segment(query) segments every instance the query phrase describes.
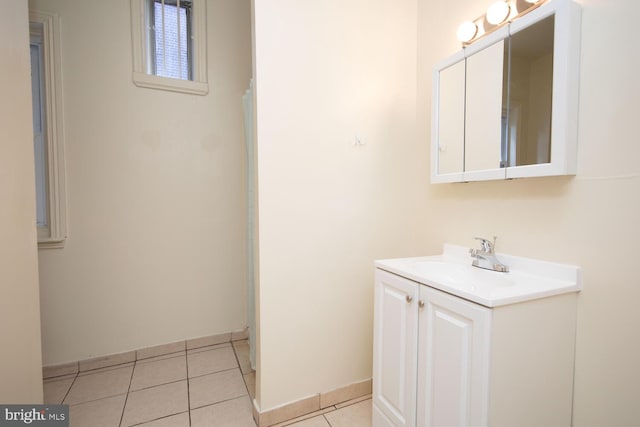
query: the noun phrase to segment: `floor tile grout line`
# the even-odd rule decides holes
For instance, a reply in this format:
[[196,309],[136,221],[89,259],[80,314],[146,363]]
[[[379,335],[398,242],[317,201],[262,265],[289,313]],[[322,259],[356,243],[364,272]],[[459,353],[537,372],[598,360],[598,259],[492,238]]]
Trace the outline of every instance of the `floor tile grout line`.
[[[90,370],[83,371],[79,371],[77,375],[78,377],[83,376],[81,377],[88,376],[108,372],[119,369],[123,369],[129,367],[124,365],[135,366],[135,361],[131,361],[123,363],[120,364],[107,366]],[[93,371],[100,371],[98,372],[91,372]]]
[[87,369],[78,368],[78,374],[86,373],[89,372],[101,369],[114,368],[115,368],[121,365],[125,365],[128,364],[133,363],[137,360],[134,357],[133,360],[129,360],[111,364],[109,364],[95,368]]
[[[237,350],[235,345],[232,345],[232,347],[240,373],[242,377],[245,388],[250,399],[251,401],[251,394],[249,391],[249,387],[248,387],[245,375],[247,375],[251,373],[252,372],[245,374],[242,370]],[[256,371],[251,371],[254,372]]]
[[[302,415],[298,417],[283,421],[276,425],[288,426],[315,418],[319,417],[323,417],[329,426],[333,426],[329,420],[326,416],[333,413],[350,407],[366,401],[371,400],[371,395],[364,395],[359,397],[343,402],[323,408],[317,411],[312,412],[308,414]],[[337,405],[342,403],[361,398],[363,399],[345,406],[338,408]],[[322,413],[318,414],[316,412],[320,411],[324,411]],[[315,413],[317,414],[314,415],[310,415]]]
[[93,403],[98,401],[126,395],[128,393],[117,393],[119,394],[115,394],[102,397],[98,398],[71,404],[67,403],[63,404],[70,406],[68,407],[83,405],[89,403]]
[[[342,409],[361,403],[368,400],[372,399],[372,395],[370,394],[366,394],[346,401],[337,403],[338,404],[332,405],[337,410]],[[345,403],[350,402],[353,401],[352,403],[347,404]],[[340,407],[336,405],[345,405]]]
[[232,347],[232,341],[227,341],[219,343],[190,348],[188,348],[186,349],[187,353],[189,351],[197,350],[209,347],[211,347],[213,348],[211,349],[216,349],[212,347],[214,347],[219,346],[218,348],[225,348],[225,345],[231,345]]
[[135,370],[135,362],[132,370],[129,383],[129,385],[128,386],[124,404],[122,410],[119,426],[122,427],[122,426],[124,419],[124,415],[127,405],[129,395]]
[[201,357],[200,355],[206,354],[208,353],[212,353],[218,350],[228,349],[230,347],[224,347],[224,348],[208,350],[204,350],[199,352],[187,353],[187,357],[191,357],[192,358],[197,356]]
[[233,397],[219,401],[212,403],[208,403],[204,405],[193,408],[192,407],[193,410],[200,409],[211,406],[214,406],[223,403],[242,398],[246,397],[250,397],[249,396],[248,394],[244,394],[242,395]]
[[[186,356],[186,352],[183,350],[184,351],[175,352],[162,355],[155,356],[136,360],[135,363],[136,365],[140,364],[144,364],[153,363],[176,358],[184,356]],[[151,359],[159,358],[156,360],[151,360]]]
[[129,389],[128,393],[135,393],[157,387],[175,383],[187,380],[191,380],[225,372],[233,371],[237,369],[244,378],[244,375],[239,368],[240,367],[235,367],[207,373],[205,374],[199,375],[192,377],[188,377],[188,361],[187,364],[187,377],[180,379],[152,385],[138,389],[133,390]]
[[190,418],[189,397],[189,384],[187,378],[183,379],[166,383],[152,386],[142,389],[130,391],[127,394],[127,398],[125,402],[125,407],[128,400],[128,396],[133,393],[137,393],[141,391],[144,391],[158,387],[165,386],[170,384],[174,384],[186,381],[187,389],[188,406],[186,411],[183,411],[152,419],[143,421],[130,426],[121,425],[120,427],[130,427],[152,422],[162,419],[188,412]]
[[64,378],[64,377],[77,376],[79,372],[75,372],[77,373],[71,373],[53,376],[53,377],[42,378],[42,380],[43,384],[48,382],[52,382],[61,381],[69,378]]
[[232,348],[232,347],[233,346],[229,345],[228,346],[212,348],[210,349],[201,349],[198,351],[193,351],[187,352],[187,356],[193,356],[205,353]]
[[[170,384],[182,381],[188,380],[188,362],[185,356],[185,363],[186,371],[185,377],[180,379],[163,382],[135,389],[130,388],[133,386],[132,380],[129,389],[129,393],[134,393],[140,391],[145,390],[159,386]],[[185,355],[179,356],[167,359],[158,360],[157,362],[161,362],[167,360],[177,359],[180,357],[184,356]],[[145,363],[141,364],[145,366]],[[134,370],[135,373],[135,367]],[[154,362],[149,362],[152,363]]]
[[144,421],[134,424],[130,426],[125,426],[128,427],[135,427],[151,423],[178,415],[179,415],[190,412],[191,411],[182,411],[184,412],[179,412],[177,413],[164,416],[151,420]]
[[165,383],[158,384],[142,388],[128,391],[128,394],[142,392],[140,391],[145,391],[154,388],[164,386],[181,382],[186,381],[189,379],[187,378],[182,378],[182,379],[170,381]]
[[194,376],[187,379],[192,379],[201,378],[205,376],[213,375],[214,374],[218,374],[224,372],[228,372],[233,370],[238,369],[241,375],[243,375],[242,372],[239,367],[232,367],[234,368],[230,368],[217,371],[211,372],[205,374]]
[[[188,352],[187,354],[185,349],[185,364],[186,368],[187,394],[187,406],[189,422],[189,427],[191,427],[192,422],[191,417],[191,413],[190,392],[190,386],[189,369]],[[186,343],[185,346],[186,348]]]
[[332,405],[325,408],[322,408],[317,411],[315,411],[287,420],[285,420],[275,425],[279,425],[278,426],[282,425],[284,427],[288,426],[322,416],[335,411],[337,409],[335,405]]
[[231,347],[233,346],[229,343],[221,343],[223,344],[218,344],[210,346],[200,347],[187,350],[185,351],[189,354],[195,354],[203,352],[217,350]]
[[71,390],[71,389],[75,383],[77,378],[78,378],[78,374],[76,374],[71,384],[63,397],[63,398],[60,404],[64,404],[65,399],[67,398]]

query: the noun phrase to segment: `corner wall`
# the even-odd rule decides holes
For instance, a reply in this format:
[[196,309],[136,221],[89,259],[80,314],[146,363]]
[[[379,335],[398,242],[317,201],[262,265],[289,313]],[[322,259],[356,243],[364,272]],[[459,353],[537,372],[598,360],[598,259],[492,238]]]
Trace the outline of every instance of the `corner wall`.
[[[435,253],[444,242],[473,245],[472,236],[499,236],[497,251],[582,266],[584,290],[579,296],[573,426],[635,425],[640,417],[636,396],[640,377],[640,342],[635,331],[640,319],[637,303],[640,299],[640,282],[637,271],[637,247],[640,240],[640,172],[636,114],[640,88],[636,74],[640,66],[640,56],[632,48],[636,16],[640,15],[640,4],[630,0],[582,0],[582,35],[578,161],[578,176],[464,184],[424,185],[424,193],[429,205],[428,234],[432,236],[428,250]],[[430,138],[431,70],[434,64],[459,49],[455,34],[459,23],[483,14],[491,2],[483,0],[448,1],[442,0],[420,0],[418,18],[418,110],[419,139],[427,145]]]
[[[416,2],[411,0],[341,1],[302,2],[295,0],[262,0],[254,2],[259,211],[259,347],[257,403],[263,411],[372,377],[373,260],[415,254],[426,240],[422,231],[427,214],[421,195],[428,176],[427,145],[415,138],[416,56]],[[364,145],[353,145],[359,135]]]
[[36,236],[35,199],[35,183],[31,95],[28,15],[26,2],[0,0],[0,59],[0,94],[0,179],[0,292],[0,403],[5,404],[37,404],[42,402],[42,387],[40,317]]
[[50,365],[245,328],[246,324],[246,201],[242,98],[251,77],[250,0],[207,0],[207,11],[209,95],[200,96],[136,87],[132,81],[130,1],[31,0],[29,7],[58,13],[61,17],[62,55],[69,236],[65,248],[39,251],[41,285],[44,365]]

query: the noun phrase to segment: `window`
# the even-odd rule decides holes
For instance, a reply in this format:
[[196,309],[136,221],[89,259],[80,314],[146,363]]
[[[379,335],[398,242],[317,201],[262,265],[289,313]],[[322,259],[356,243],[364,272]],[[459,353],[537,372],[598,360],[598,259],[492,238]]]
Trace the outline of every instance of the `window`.
[[205,0],[131,0],[133,53],[134,59],[133,81],[137,86],[203,95],[209,93],[206,77],[206,61]]
[[36,179],[36,213],[39,248],[62,247],[67,236],[66,229],[66,210],[64,168],[62,101],[62,86],[60,64],[60,49],[59,18],[54,14],[31,11],[30,16],[30,39],[34,148]]
[[192,2],[185,0],[167,1],[157,0],[150,0],[150,11],[149,15],[151,22],[149,39],[151,59],[149,64],[152,69],[151,74],[166,77],[187,80],[191,80],[192,72],[191,59],[193,55],[191,48],[191,28]]

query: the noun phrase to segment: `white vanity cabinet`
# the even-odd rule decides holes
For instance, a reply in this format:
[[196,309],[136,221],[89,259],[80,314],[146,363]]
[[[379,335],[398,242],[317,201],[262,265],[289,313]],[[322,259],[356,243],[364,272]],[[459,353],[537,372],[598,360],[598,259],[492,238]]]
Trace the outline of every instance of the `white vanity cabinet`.
[[376,262],[375,290],[373,381],[373,427],[403,427],[407,426],[432,427],[510,427],[571,426],[571,419],[577,294],[575,290],[525,301],[488,307],[416,281],[415,277],[407,278],[382,263]]

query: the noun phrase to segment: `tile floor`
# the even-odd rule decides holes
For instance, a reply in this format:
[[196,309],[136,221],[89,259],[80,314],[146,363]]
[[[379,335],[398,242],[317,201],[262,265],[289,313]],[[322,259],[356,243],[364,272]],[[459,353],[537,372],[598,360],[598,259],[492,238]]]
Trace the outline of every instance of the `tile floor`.
[[[70,404],[70,427],[128,427],[132,426],[161,427],[256,427],[252,414],[252,399],[255,392],[255,372],[251,370],[249,359],[249,348],[246,340],[188,350],[105,368],[52,378],[44,380],[44,394],[45,404]],[[350,401],[277,425],[296,427],[369,427],[371,423],[371,400],[369,396]]]

